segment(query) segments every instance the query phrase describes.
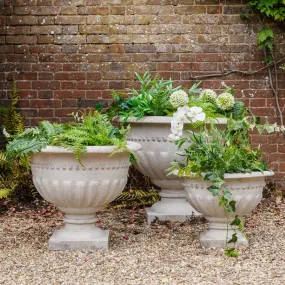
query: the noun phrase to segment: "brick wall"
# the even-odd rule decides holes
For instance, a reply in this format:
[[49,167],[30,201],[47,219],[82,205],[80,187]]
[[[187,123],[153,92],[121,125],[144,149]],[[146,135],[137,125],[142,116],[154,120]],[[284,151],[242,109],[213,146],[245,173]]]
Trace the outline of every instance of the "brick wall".
[[[8,96],[12,78],[16,75],[20,96],[20,107],[25,119],[26,125],[33,125],[44,119],[63,122],[67,120],[67,115],[78,108],[93,106],[100,101],[106,106],[112,89],[119,90],[136,86],[133,73],[151,70],[166,78],[172,77],[177,85],[190,86],[194,83],[193,76],[210,73],[219,73],[228,69],[255,70],[262,66],[262,53],[257,51],[256,40],[257,25],[243,23],[238,13],[247,6],[245,0],[81,0],[0,0],[0,56],[1,106],[8,104]],[[276,121],[276,106],[266,72],[261,72],[250,76],[243,76],[234,74],[224,77],[211,78],[203,81],[203,87],[221,89],[221,81],[236,88],[236,95],[252,108],[255,114],[272,121]],[[281,135],[259,136],[253,133],[253,144],[260,143],[273,169],[277,172],[276,179],[283,180],[285,171],[285,140]],[[279,57],[284,51],[284,31],[276,26]],[[285,93],[284,73],[279,83],[283,106]]]

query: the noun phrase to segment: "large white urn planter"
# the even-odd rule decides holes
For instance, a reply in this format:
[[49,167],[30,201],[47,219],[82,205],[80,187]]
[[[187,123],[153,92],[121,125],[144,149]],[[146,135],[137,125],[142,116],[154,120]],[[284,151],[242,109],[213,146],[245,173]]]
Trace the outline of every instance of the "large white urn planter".
[[[168,137],[171,132],[170,130],[172,117],[160,116],[147,116],[139,120],[136,118],[128,118],[127,123],[131,125],[131,131],[128,140],[133,142],[137,142],[142,145],[142,150],[137,153],[139,160],[135,166],[140,172],[146,176],[149,176],[153,184],[161,187],[160,196],[162,199],[151,207],[146,209],[147,215],[147,222],[150,223],[157,217],[161,220],[184,221],[193,214],[196,215],[201,215],[186,201],[186,194],[183,188],[182,180],[173,175],[167,176],[166,170],[170,167],[172,161],[181,159],[181,156],[176,155],[177,150],[177,146],[169,141]],[[216,121],[217,124],[225,127],[227,119],[223,118]],[[187,130],[183,131],[187,136]]]
[[[234,232],[229,225],[227,233],[227,219],[223,207],[218,207],[218,197],[213,195],[207,188],[211,185],[211,181],[201,180],[185,180],[183,184],[190,204],[198,211],[203,214],[209,223],[209,230],[200,234],[200,239],[201,245],[205,247],[226,247],[226,240],[230,240]],[[274,175],[274,173],[270,171],[266,171],[263,173],[259,172],[230,174],[225,174],[225,186],[232,194],[231,200],[236,201],[236,211],[233,213],[229,213],[230,221],[231,223],[236,215],[240,217],[251,212],[258,205],[262,198],[262,194],[265,183],[265,177]],[[236,230],[238,240],[236,244],[248,246],[248,240],[244,234],[237,229]]]
[[[130,154],[124,151],[110,156],[110,153],[116,148],[113,146],[93,146],[87,147],[87,153],[82,158],[82,165],[77,161],[74,154],[70,151],[60,147],[48,146],[40,152],[32,155],[31,162],[31,168],[33,177],[33,181],[40,194],[48,201],[56,205],[60,211],[65,212],[64,223],[64,227],[54,232],[49,241],[49,249],[54,250],[87,249],[108,249],[109,231],[104,231],[96,226],[96,212],[100,211],[107,204],[116,198],[125,187],[130,163],[129,160]],[[142,147],[138,144],[129,142],[128,147],[132,150],[137,151]]]

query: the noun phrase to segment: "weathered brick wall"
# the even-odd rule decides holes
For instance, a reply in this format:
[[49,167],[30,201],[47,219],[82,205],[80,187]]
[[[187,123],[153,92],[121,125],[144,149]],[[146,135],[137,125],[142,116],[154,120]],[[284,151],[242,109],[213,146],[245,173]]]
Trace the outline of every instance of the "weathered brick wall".
[[[33,125],[43,119],[66,121],[67,115],[78,108],[92,106],[100,101],[107,105],[112,89],[119,90],[138,85],[134,80],[134,71],[139,72],[150,70],[166,78],[172,77],[177,85],[190,86],[194,83],[193,76],[208,73],[219,73],[226,70],[236,69],[243,70],[255,70],[263,66],[262,53],[257,50],[256,41],[257,25],[244,23],[240,18],[239,13],[246,5],[245,0],[82,0],[0,0],[0,40],[1,44],[0,55],[1,105],[8,104],[8,96],[12,78],[14,74],[18,82],[21,110],[25,117],[27,125]],[[266,71],[249,76],[233,74],[225,77],[216,77],[204,80],[203,87],[221,89],[221,81],[236,88],[236,96],[253,108],[254,113],[264,118],[268,117],[270,121],[275,121],[277,114],[273,95],[269,88],[269,81]],[[277,171],[276,179],[282,179],[285,172],[285,141],[281,135],[260,136],[253,134],[253,144],[260,143],[273,169]],[[277,27],[278,57],[284,52],[284,34]],[[281,106],[284,102],[285,76],[279,81]]]

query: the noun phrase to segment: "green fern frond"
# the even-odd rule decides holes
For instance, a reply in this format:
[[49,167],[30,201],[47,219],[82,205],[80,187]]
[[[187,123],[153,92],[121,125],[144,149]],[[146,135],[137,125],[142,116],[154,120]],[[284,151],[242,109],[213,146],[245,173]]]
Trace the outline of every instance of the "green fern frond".
[[9,142],[6,149],[7,155],[10,158],[15,157],[19,157],[24,155],[28,155],[37,152],[41,151],[40,150],[48,145],[48,141],[44,139],[40,140],[37,138],[23,137],[21,137]]
[[150,191],[148,192],[140,190],[133,190],[130,192],[122,192],[111,204],[110,202],[110,206],[119,209],[137,208],[141,207],[150,206],[154,204],[155,202],[159,201],[159,196],[157,192],[155,191]]
[[3,126],[6,130],[8,134],[13,135],[20,133],[24,130],[24,122],[23,118],[20,114],[16,109],[18,102],[19,98],[18,93],[16,86],[16,82],[17,81],[13,80],[12,90],[11,95],[12,101],[10,106],[4,111],[3,108],[0,114],[3,119]]
[[2,188],[1,190],[0,188],[0,199],[7,198],[11,193],[12,192],[11,189],[6,188]]

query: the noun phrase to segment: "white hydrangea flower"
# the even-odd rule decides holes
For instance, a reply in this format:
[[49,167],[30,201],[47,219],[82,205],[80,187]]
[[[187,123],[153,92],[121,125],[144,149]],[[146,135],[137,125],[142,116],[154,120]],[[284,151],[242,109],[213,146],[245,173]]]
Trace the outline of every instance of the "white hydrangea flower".
[[220,94],[216,100],[216,103],[218,107],[222,110],[228,110],[232,109],[235,103],[235,101],[233,95],[227,92],[223,92],[225,93]]
[[187,105],[189,101],[188,95],[185,91],[181,90],[176,90],[178,91],[173,92],[170,97],[170,101],[171,105],[175,108],[177,108],[181,106]]
[[215,101],[217,97],[217,96],[216,92],[211,89],[206,89],[202,91],[200,95],[200,98],[205,100],[215,102]]
[[187,113],[187,117],[190,121],[190,122],[194,123],[198,121],[204,121],[206,119],[206,115],[203,111],[201,107],[191,107]]

